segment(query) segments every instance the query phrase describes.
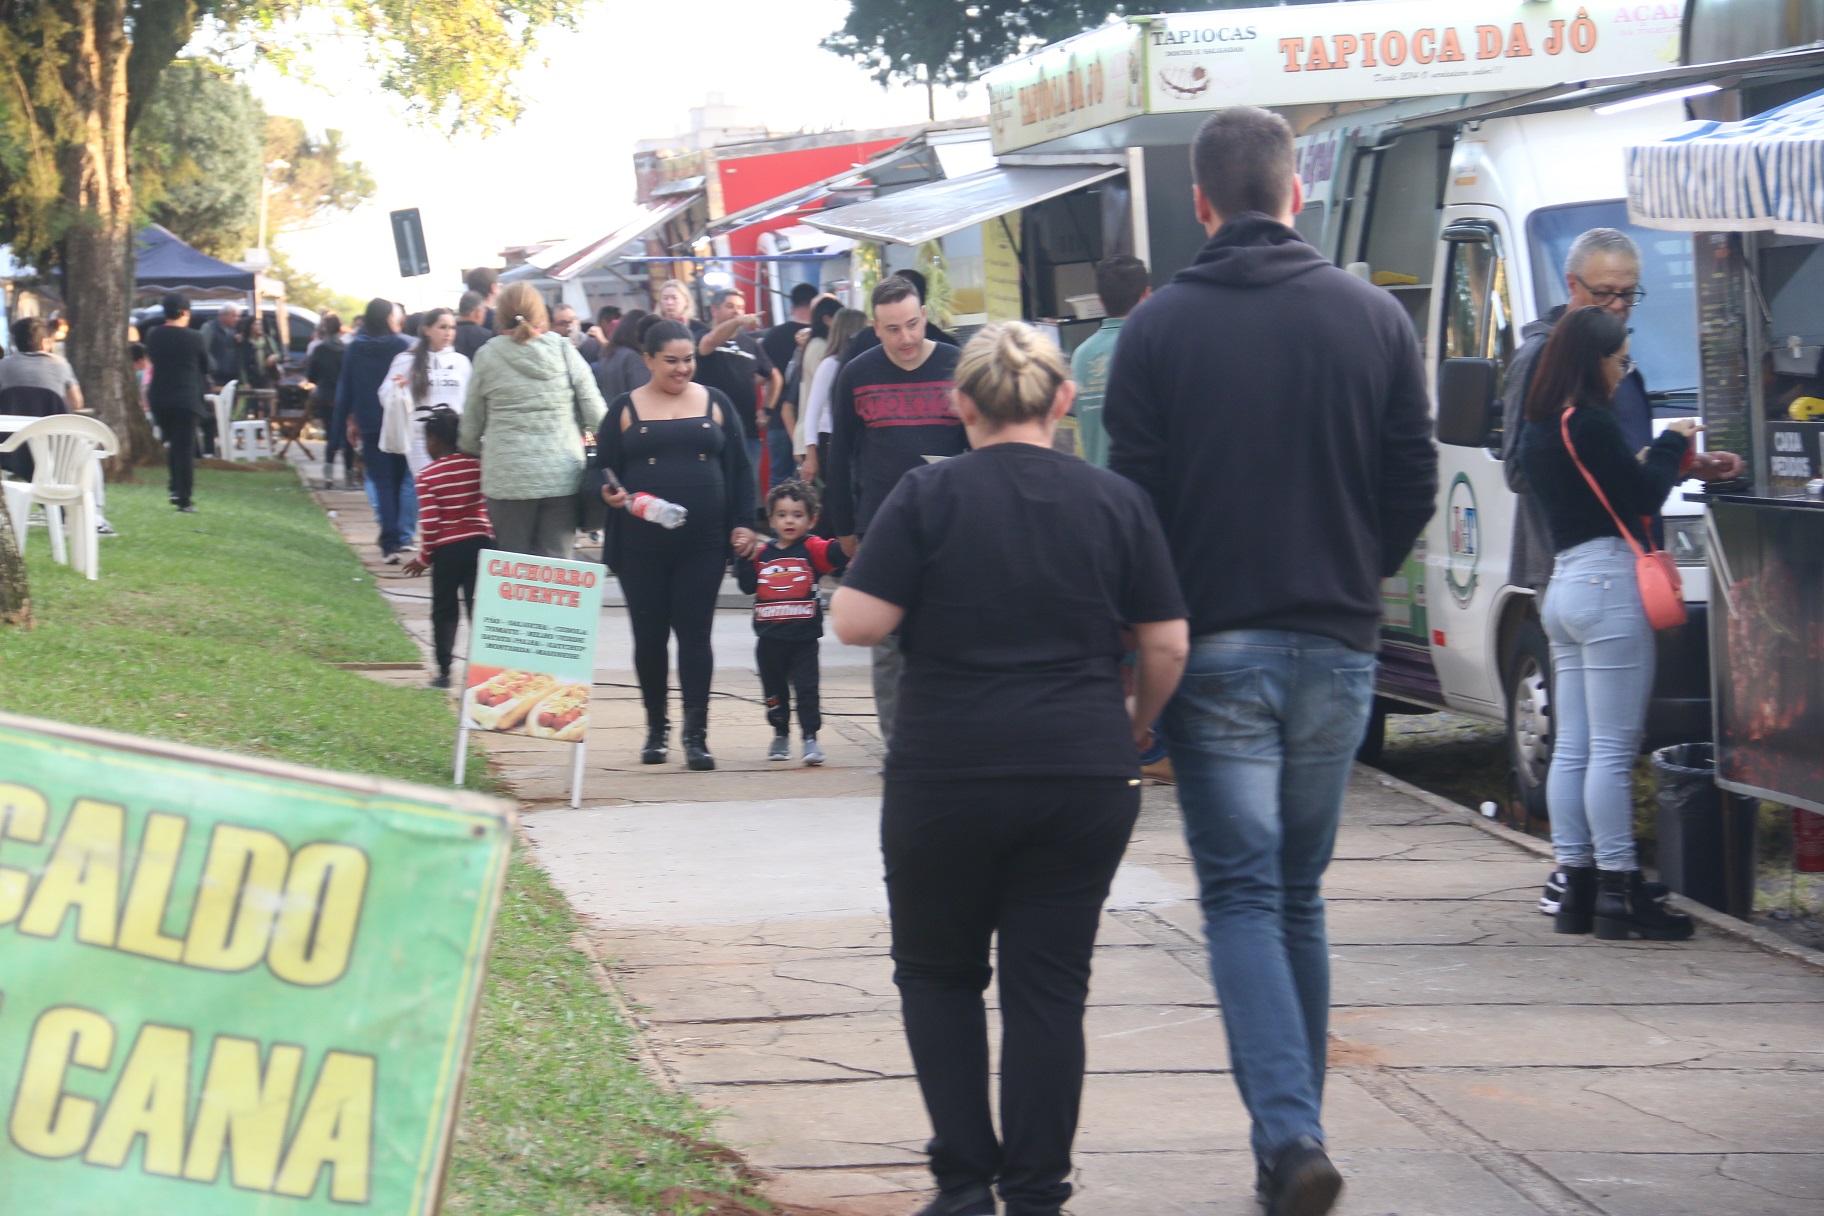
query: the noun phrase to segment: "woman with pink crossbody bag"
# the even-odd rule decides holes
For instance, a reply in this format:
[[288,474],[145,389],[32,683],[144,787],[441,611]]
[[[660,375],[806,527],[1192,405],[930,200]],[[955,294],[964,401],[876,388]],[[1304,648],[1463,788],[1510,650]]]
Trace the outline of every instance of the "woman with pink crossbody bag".
[[1559,933],[1590,933],[1605,939],[1684,940],[1693,932],[1690,918],[1666,908],[1658,889],[1644,889],[1633,837],[1631,770],[1639,749],[1654,677],[1654,632],[1686,621],[1679,576],[1669,557],[1653,545],[1652,521],[1693,456],[1694,422],[1675,421],[1638,457],[1630,450],[1611,407],[1615,388],[1631,368],[1626,323],[1601,307],[1586,307],[1565,314],[1542,352],[1526,402],[1526,424],[1519,448],[1524,472],[1542,506],[1557,558],[1541,614],[1553,661],[1554,747],[1546,788],[1556,860],[1566,876],[1566,891],[1554,925]]

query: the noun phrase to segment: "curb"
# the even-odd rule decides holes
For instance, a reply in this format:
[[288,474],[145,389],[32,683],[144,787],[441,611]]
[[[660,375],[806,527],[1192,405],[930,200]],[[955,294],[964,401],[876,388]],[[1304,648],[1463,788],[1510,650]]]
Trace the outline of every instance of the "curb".
[[[1668,897],[1671,905],[1715,932],[1740,940],[1761,950],[1799,963],[1824,974],[1824,953],[1791,941],[1763,928],[1738,919],[1677,894]],[[1547,861],[1553,860],[1554,855],[1549,843],[1520,833],[1488,819],[1467,807],[1358,762],[1356,770],[1381,784],[1445,813],[1461,819],[1487,834],[1511,846]]]

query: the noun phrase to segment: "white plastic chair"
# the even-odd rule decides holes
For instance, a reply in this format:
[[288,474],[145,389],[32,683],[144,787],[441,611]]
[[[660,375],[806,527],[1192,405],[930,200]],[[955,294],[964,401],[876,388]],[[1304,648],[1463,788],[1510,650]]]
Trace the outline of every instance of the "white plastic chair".
[[264,419],[233,421],[227,435],[226,458],[233,461],[245,460],[250,461],[272,459],[273,452],[270,421]]
[[[29,444],[35,468],[31,482],[4,482],[7,505],[22,554],[26,543],[26,520],[33,502],[44,506],[53,559],[62,564],[74,558],[75,568],[91,580],[98,578],[99,551],[97,530],[98,512],[95,475],[99,455],[114,456],[119,450],[117,438],[109,428],[93,418],[80,415],[58,415],[36,420],[0,443],[0,453],[9,453]],[[66,531],[74,554],[66,551]]]
[[226,458],[231,458],[232,447],[233,403],[239,381],[230,380],[212,397],[208,398],[213,407],[216,424],[217,441],[222,455]]

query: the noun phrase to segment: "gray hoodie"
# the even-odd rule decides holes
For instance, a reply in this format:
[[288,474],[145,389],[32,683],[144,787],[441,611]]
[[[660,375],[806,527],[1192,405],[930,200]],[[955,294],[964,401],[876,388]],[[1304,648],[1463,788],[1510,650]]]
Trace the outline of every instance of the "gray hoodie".
[[458,445],[461,450],[482,457],[482,493],[491,499],[524,500],[564,496],[577,492],[585,463],[582,432],[598,427],[606,409],[589,368],[569,341],[547,332],[523,344],[504,334],[493,338],[477,351],[463,411]]

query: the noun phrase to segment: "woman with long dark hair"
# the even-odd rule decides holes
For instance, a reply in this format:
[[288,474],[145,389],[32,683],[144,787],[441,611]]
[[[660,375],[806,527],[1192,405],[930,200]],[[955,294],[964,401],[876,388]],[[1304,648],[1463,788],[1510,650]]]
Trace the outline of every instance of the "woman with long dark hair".
[[262,314],[257,309],[244,317],[239,326],[241,370],[241,390],[272,389],[279,380],[281,356],[276,336],[268,334]]
[[411,432],[410,445],[405,454],[414,479],[432,460],[426,448],[423,425],[433,410],[444,407],[461,414],[471,374],[470,360],[454,348],[456,329],[454,310],[439,307],[420,314],[417,345],[395,357],[388,372],[388,384],[409,403]]
[[350,447],[360,449],[371,498],[375,501],[380,527],[378,543],[387,564],[398,564],[415,530],[415,500],[405,456],[383,451],[379,443],[385,413],[378,397],[395,356],[407,348],[407,341],[398,331],[401,316],[392,301],[374,297],[365,308],[359,333],[347,344],[337,385],[333,426],[345,435]]
[[1643,733],[1655,666],[1654,631],[1647,621],[1636,571],[1636,552],[1616,523],[1617,516],[1639,546],[1653,548],[1650,524],[1692,456],[1696,423],[1676,420],[1636,458],[1611,409],[1615,389],[1632,368],[1626,322],[1600,307],[1589,306],[1565,314],[1541,354],[1526,403],[1526,423],[1520,450],[1523,470],[1543,509],[1556,557],[1541,616],[1552,652],[1554,746],[1546,786],[1556,860],[1566,879],[1555,925],[1557,932],[1681,941],[1693,932],[1690,918],[1664,908],[1662,892],[1644,889],[1634,843],[1631,773]]
[[[906,665],[885,764],[881,830],[895,971],[909,1047],[933,1128],[930,1163],[940,1194],[920,1216],[995,1216],[995,1188],[1009,1213],[1051,1216],[1065,1203],[1085,1062],[1083,1023],[1097,924],[1140,806],[1140,746],[1179,681],[1189,650],[1186,611],[1165,539],[1146,494],[1130,481],[1052,449],[1053,430],[1075,395],[1058,347],[1028,325],[1012,322],[987,326],[970,341],[955,370],[954,404],[973,450],[905,473],[881,505],[831,607],[835,632],[848,645],[873,645],[898,629]],[[999,1137],[992,1116],[987,1023],[983,995],[991,976],[990,941],[998,964],[1002,1034]],[[1139,652],[1133,705],[1125,703],[1121,665],[1130,629]]]
[[633,309],[621,316],[607,340],[605,348],[593,366],[594,377],[605,402],[611,402],[621,395],[645,384],[651,378],[646,366],[641,343],[641,322],[651,315],[644,310]]
[[[722,392],[695,382],[696,341],[684,323],[663,320],[647,329],[644,350],[650,381],[614,399],[598,432],[596,466],[609,512],[603,556],[622,584],[633,635],[635,667],[649,725],[641,762],[661,764],[668,756],[669,641],[676,634],[683,719],[682,740],[689,769],[712,770],[716,763],[706,744],[708,702],[713,666],[711,635],[716,600],[730,554],[746,557],[757,544],[751,528],[751,473],[740,415]],[[683,506],[689,514],[682,526],[670,529],[621,509],[639,492]]]

